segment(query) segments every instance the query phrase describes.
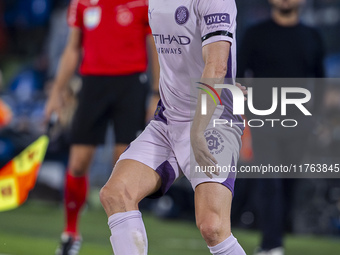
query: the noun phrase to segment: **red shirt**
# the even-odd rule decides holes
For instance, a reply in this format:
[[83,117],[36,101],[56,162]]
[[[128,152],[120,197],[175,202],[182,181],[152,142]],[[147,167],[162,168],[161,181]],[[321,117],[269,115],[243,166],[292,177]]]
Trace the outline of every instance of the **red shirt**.
[[79,28],[82,32],[82,39],[83,57],[79,72],[84,75],[124,75],[139,72],[144,72],[147,66],[146,36],[151,33],[148,21],[148,0],[72,0],[69,10],[68,19],[69,26]]

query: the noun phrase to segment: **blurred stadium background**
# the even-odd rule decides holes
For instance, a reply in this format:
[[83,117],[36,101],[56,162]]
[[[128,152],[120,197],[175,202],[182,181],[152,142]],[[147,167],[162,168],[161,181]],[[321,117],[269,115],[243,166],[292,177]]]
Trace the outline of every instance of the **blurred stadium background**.
[[[68,30],[66,19],[68,0],[0,0],[0,168],[44,132],[43,119],[43,108],[59,59],[67,38]],[[68,126],[76,101],[74,96],[81,85],[76,76],[70,84],[70,89],[67,93],[68,104],[62,124],[55,128],[44,164],[41,169],[35,189],[31,192],[28,202],[18,209],[0,213],[0,253],[15,255],[28,255],[53,254],[62,228],[62,187],[68,152]],[[311,255],[322,254],[335,255],[340,254],[340,179],[308,179],[297,181],[296,190],[292,199],[292,211],[287,224],[288,237],[286,243],[287,255],[307,254]],[[158,200],[146,200],[141,202],[149,238],[150,255],[163,254],[209,254],[205,244],[195,226],[193,210],[193,195],[190,185],[183,179],[176,183],[165,197]],[[107,219],[101,207],[98,196],[99,189],[104,184],[111,172],[111,149],[115,137],[108,131],[106,144],[98,149],[91,171],[91,191],[81,228],[85,242],[81,254],[112,254],[108,238]],[[302,17],[303,21],[318,28],[322,35],[326,46],[326,57],[324,61],[327,77],[340,77],[340,0],[307,0]],[[323,116],[317,116],[322,122],[314,132],[305,158],[321,158],[326,161],[340,163],[340,87],[331,86],[326,89]],[[236,194],[232,216],[235,235],[246,250],[247,254],[251,254],[258,244],[260,236],[257,228],[256,201],[251,180],[239,179],[236,183]],[[238,39],[240,40],[247,27],[269,16],[269,7],[266,0],[237,0],[238,10]]]

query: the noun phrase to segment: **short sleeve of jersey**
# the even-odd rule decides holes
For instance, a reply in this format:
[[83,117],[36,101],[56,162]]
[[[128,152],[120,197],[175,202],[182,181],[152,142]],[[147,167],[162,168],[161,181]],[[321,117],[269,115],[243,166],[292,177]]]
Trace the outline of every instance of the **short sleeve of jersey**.
[[81,28],[83,24],[83,16],[82,14],[80,0],[71,0],[68,11],[68,15],[67,19],[68,21],[68,25],[71,27],[76,27]]
[[233,43],[233,37],[235,36],[236,26],[236,20],[237,10],[235,0],[197,0],[197,13],[199,20],[200,28],[201,32],[202,46],[218,41],[228,41]]

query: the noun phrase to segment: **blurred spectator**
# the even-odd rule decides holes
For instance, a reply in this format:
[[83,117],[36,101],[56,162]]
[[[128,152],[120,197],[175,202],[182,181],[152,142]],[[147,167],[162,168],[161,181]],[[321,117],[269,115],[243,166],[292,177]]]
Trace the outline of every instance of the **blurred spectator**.
[[13,116],[12,112],[8,105],[0,99],[0,129],[1,129],[10,123]]
[[335,77],[340,78],[340,52],[333,54],[330,56],[328,56],[325,62],[327,73],[327,77]]
[[65,200],[66,222],[57,254],[78,254],[81,242],[78,224],[79,213],[86,200],[88,187],[88,173],[96,146],[104,142],[107,124],[113,121],[116,141],[114,152],[114,161],[118,158],[128,145],[144,127],[146,111],[146,99],[149,89],[146,72],[147,64],[147,45],[152,51],[151,57],[154,64],[154,91],[150,106],[151,112],[155,110],[156,103],[159,99],[158,90],[158,71],[157,55],[150,29],[148,23],[148,10],[147,1],[127,1],[119,2],[108,0],[73,0],[70,5],[68,20],[70,27],[69,39],[59,64],[59,68],[45,110],[46,119],[48,120],[53,112],[57,113],[60,118],[63,114],[61,110],[66,103],[62,95],[65,87],[75,71],[79,61],[81,59],[80,72],[82,76],[82,87],[79,93],[78,103],[71,129],[71,148],[68,169],[65,179]]
[[23,27],[33,27],[37,26],[46,25],[48,21],[51,9],[51,0],[5,0],[6,11],[5,14],[5,20],[8,27],[14,27],[18,26]]
[[3,76],[1,68],[0,70],[0,94],[2,92],[3,88]]
[[3,8],[3,4],[4,3],[0,2],[0,54],[2,54],[4,52],[7,45],[7,37],[5,31],[5,23],[3,17],[4,17]]
[[[3,165],[22,150],[43,132],[42,127],[44,103],[45,99],[41,90],[43,83],[43,73],[36,71],[34,67],[26,67],[15,76],[1,94],[1,98],[8,107],[4,108],[10,109],[11,118],[6,118],[7,120],[6,126],[0,130],[0,146],[5,153],[0,153],[0,165]],[[7,116],[8,111],[5,112]]]
[[7,33],[11,42],[8,46],[11,53],[18,55],[23,55],[28,56],[32,54],[36,55],[41,49],[44,39],[52,7],[52,0],[4,0],[4,19]]
[[12,80],[9,84],[7,89],[5,90],[3,98],[5,102],[9,104],[13,112],[14,117],[10,126],[12,130],[19,133],[20,132],[33,135],[31,136],[37,135],[42,133],[43,113],[44,100],[45,100],[42,89],[44,81],[44,72],[38,71],[34,65],[23,68]]
[[47,80],[53,80],[57,73],[58,65],[59,61],[67,42],[67,38],[69,33],[69,28],[67,22],[67,16],[68,6],[69,0],[62,0],[58,1],[51,14],[49,27],[49,31],[46,42],[46,52],[48,65],[47,70]]
[[[241,44],[239,58],[239,76],[249,76],[257,78],[285,78],[324,77],[323,61],[324,53],[321,37],[316,30],[303,24],[299,18],[299,12],[304,0],[269,0],[271,7],[271,19],[267,20],[248,29]],[[258,205],[260,210],[258,212],[260,228],[262,232],[262,241],[259,249],[255,253],[259,255],[284,255],[283,234],[292,199],[293,180],[280,178],[258,179],[259,201]],[[294,113],[294,118],[298,120],[299,124],[296,128],[270,127],[252,128],[252,142],[256,164],[270,164],[275,166],[300,163],[306,148],[306,142],[312,129],[312,118],[303,118]],[[264,79],[255,79],[253,86],[261,106],[271,100],[271,96],[266,97],[271,91],[270,86],[263,85]],[[322,98],[322,86],[315,86],[313,94],[315,106],[319,106]],[[277,82],[274,87],[279,87],[281,82]],[[280,119],[280,116],[270,116],[275,119]],[[269,109],[260,107],[255,103],[258,109]],[[285,82],[280,85],[284,86]]]

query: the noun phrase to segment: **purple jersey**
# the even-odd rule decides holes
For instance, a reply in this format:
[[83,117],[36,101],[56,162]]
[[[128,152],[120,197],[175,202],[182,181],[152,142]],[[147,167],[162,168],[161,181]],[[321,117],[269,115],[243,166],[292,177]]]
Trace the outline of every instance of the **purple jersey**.
[[[234,0],[171,0],[149,0],[149,20],[158,53],[159,61],[161,70],[160,75],[160,88],[161,102],[157,114],[161,115],[163,119],[178,122],[191,121],[193,114],[189,112],[193,105],[197,104],[198,89],[193,90],[193,81],[199,81],[205,66],[202,55],[202,47],[208,44],[219,41],[227,41],[231,43],[231,48],[228,61],[228,66],[227,77],[235,79],[236,73],[236,41],[235,37],[237,8]],[[221,118],[231,119],[234,121],[242,122],[241,116],[232,116],[232,97],[230,91],[222,91],[221,97],[224,108]]]

